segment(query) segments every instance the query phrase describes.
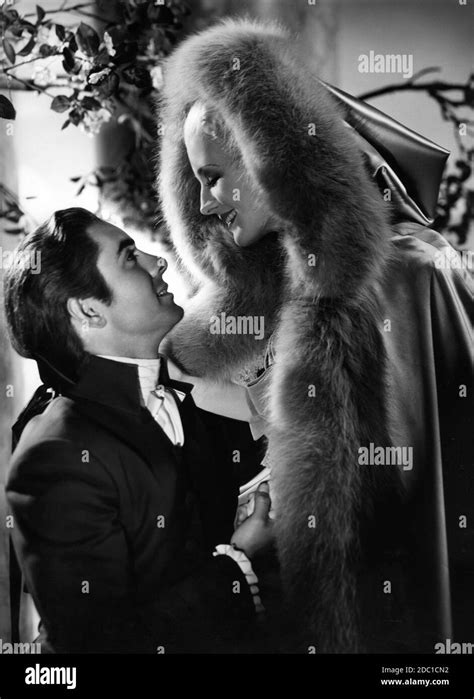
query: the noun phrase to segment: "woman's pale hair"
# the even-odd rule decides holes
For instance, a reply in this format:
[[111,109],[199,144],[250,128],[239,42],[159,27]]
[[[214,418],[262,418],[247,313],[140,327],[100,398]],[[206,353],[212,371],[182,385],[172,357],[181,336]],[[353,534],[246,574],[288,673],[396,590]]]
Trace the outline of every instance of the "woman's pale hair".
[[199,100],[192,104],[187,114],[184,126],[184,131],[187,137],[194,135],[198,133],[203,133],[211,139],[215,141],[225,150],[229,153],[234,160],[241,161],[241,154],[230,129],[216,108],[209,104]]

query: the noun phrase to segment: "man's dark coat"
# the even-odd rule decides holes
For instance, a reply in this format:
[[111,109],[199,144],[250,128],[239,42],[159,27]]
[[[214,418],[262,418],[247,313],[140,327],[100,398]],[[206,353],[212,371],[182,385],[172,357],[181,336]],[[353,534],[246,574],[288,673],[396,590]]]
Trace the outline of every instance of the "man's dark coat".
[[188,393],[180,406],[185,435],[184,448],[174,446],[140,401],[137,367],[92,356],[77,385],[50,374],[60,394],[49,402],[44,412],[27,421],[13,455],[7,490],[8,499],[15,517],[13,540],[28,589],[32,594],[43,624],[43,649],[58,652],[213,652],[235,649],[237,636],[252,625],[253,607],[248,586],[238,566],[227,556],[212,557],[214,545],[230,541],[237,494],[231,468],[233,450],[239,447],[226,433],[227,421],[195,408],[188,385],[170,381],[163,366],[161,380]]

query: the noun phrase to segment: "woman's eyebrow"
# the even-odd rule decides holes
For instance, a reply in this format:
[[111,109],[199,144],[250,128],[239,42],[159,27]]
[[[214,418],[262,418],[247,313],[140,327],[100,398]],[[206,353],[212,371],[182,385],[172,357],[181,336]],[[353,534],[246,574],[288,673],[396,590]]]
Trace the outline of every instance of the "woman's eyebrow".
[[201,166],[197,171],[198,174],[203,174],[204,170],[208,167],[219,167],[219,165],[211,163],[208,163],[208,164]]

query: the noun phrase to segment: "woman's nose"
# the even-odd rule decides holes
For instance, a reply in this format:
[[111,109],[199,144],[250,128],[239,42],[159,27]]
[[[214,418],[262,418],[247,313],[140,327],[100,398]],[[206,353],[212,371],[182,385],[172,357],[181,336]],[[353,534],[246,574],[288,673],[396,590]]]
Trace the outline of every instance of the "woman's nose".
[[209,215],[214,214],[218,206],[218,202],[214,199],[207,189],[201,188],[200,205],[200,210],[201,214],[205,215]]

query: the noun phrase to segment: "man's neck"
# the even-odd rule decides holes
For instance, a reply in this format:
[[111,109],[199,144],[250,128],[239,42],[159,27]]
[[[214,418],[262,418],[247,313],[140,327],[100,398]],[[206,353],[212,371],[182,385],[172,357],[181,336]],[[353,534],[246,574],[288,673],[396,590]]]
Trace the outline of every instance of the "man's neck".
[[159,343],[154,342],[145,344],[137,343],[124,344],[106,343],[88,349],[89,353],[97,356],[131,358],[134,359],[158,359]]
[[158,358],[158,349],[155,349],[154,352],[140,353],[134,349],[127,352],[122,350],[117,351],[113,352],[113,351],[94,352],[93,354],[96,356],[100,356],[105,358],[124,359],[136,360],[138,361],[142,360],[151,362],[152,361],[156,361]]

